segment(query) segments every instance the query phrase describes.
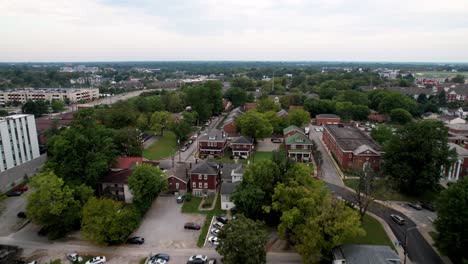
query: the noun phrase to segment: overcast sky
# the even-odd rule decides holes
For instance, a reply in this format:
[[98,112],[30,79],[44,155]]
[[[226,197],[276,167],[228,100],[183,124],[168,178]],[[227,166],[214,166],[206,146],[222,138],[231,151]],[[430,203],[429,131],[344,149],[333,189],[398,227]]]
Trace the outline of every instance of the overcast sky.
[[0,61],[95,61],[160,60],[236,60],[389,61],[468,62],[468,0],[237,0],[33,0],[0,0]]

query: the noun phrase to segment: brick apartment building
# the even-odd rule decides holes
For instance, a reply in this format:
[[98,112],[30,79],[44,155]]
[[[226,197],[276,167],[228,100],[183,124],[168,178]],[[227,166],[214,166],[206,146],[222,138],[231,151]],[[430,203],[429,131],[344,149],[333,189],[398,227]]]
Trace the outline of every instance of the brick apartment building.
[[332,114],[317,114],[315,120],[316,125],[333,124],[337,124],[341,122],[341,118],[339,116]]
[[380,167],[382,151],[380,146],[375,141],[362,131],[356,127],[351,125],[337,124],[328,124],[324,126],[323,140],[328,148],[339,164],[344,170],[355,171],[361,171],[366,163],[370,166],[377,171]]
[[227,137],[225,132],[217,129],[212,129],[205,133],[200,136],[198,140],[198,151],[200,157],[207,157],[209,156],[220,157],[224,156],[224,152],[227,145]]
[[189,172],[190,181],[192,190],[192,194],[195,196],[201,196],[205,195],[214,194],[217,188],[221,181],[220,172],[220,167],[217,163],[209,161],[201,161],[195,164],[194,164],[192,168]]

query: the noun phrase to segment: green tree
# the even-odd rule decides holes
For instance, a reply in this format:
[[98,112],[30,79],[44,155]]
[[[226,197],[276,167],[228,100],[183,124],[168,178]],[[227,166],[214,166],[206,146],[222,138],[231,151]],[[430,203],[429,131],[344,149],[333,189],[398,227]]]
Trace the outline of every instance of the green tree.
[[267,98],[259,100],[257,107],[257,111],[262,113],[265,112],[270,111],[274,111],[276,112],[280,110],[280,105],[276,103],[275,102],[274,100],[269,98]]
[[187,135],[191,132],[192,129],[190,125],[184,120],[179,121],[175,122],[171,122],[170,126],[169,126],[176,136],[177,139],[181,141],[180,142],[184,141],[187,139]]
[[236,120],[236,126],[238,127],[241,134],[252,138],[256,141],[258,139],[262,139],[268,136],[273,132],[273,128],[269,121],[265,117],[263,114],[255,111],[248,111],[248,112],[240,116]]
[[437,211],[437,218],[435,222],[435,227],[438,233],[438,234],[435,240],[437,248],[443,253],[449,256],[454,263],[465,263],[468,259],[468,253],[466,249],[468,248],[468,228],[466,228],[468,224],[468,177],[464,177],[456,183],[452,185],[447,189],[441,192],[436,203]]
[[92,190],[88,187],[84,186],[78,186],[76,192],[64,183],[63,179],[59,178],[51,171],[45,171],[32,178],[30,185],[35,190],[28,198],[26,206],[26,213],[33,223],[44,226],[48,232],[49,238],[54,239],[64,236],[68,232],[78,228],[80,223],[80,212],[82,204],[91,196]]
[[412,116],[411,115],[407,110],[400,108],[395,108],[397,109],[392,109],[390,112],[390,117],[392,121],[398,124],[405,124],[411,121],[412,120]]
[[451,81],[455,83],[459,83],[463,84],[465,82],[465,78],[464,75],[458,74],[454,77],[453,77]]
[[385,145],[383,144],[392,138],[391,137],[393,136],[393,133],[390,127],[382,124],[383,125],[379,125],[372,129],[370,133],[371,137],[381,145]]
[[65,109],[64,104],[65,103],[61,100],[54,100],[51,102],[51,106],[54,113],[60,112],[64,110]]
[[128,157],[137,156],[141,156],[143,152],[143,145],[140,136],[140,131],[134,128],[126,127],[128,128],[123,128],[115,131],[114,138],[114,143],[116,146],[117,150],[121,156],[130,156]]
[[350,102],[354,105],[358,105],[367,106],[368,104],[368,99],[367,94],[359,91],[353,90],[343,90],[345,91],[340,91],[337,100],[340,101],[346,102]]
[[445,106],[447,105],[446,96],[445,90],[442,90],[437,96],[438,100],[438,104],[441,106]]
[[442,168],[448,168],[451,162],[455,157],[455,152],[449,149],[447,136],[448,131],[441,121],[427,120],[419,122],[412,122],[399,129],[396,133],[384,146],[384,174],[389,175],[395,182],[401,191],[409,194],[418,195],[425,191],[437,189],[442,172]]
[[148,164],[139,164],[128,180],[129,188],[132,193],[133,197],[133,202],[143,215],[151,205],[153,201],[161,192],[167,188],[167,181],[164,176],[164,173],[158,168]]
[[[289,179],[287,182],[278,184],[275,189],[272,199],[273,201],[271,209],[278,211],[281,215],[280,222],[278,229],[280,236],[291,242],[301,256],[304,263],[317,263],[335,247],[341,244],[347,239],[364,234],[364,231],[360,227],[359,214],[355,211],[347,206],[342,202],[331,198],[325,186],[322,182],[314,180],[310,176],[308,170],[299,168],[294,172],[294,177]],[[306,166],[303,164],[296,164],[295,166]]]
[[123,203],[107,198],[98,199],[93,196],[83,207],[82,211],[83,219],[82,217],[81,231],[86,238],[96,243],[104,245],[121,243],[127,239],[127,238],[139,224],[140,218],[139,212],[131,206],[127,206]]
[[317,114],[321,114],[325,113],[330,114],[336,113],[336,102],[331,100],[308,99],[306,99],[304,103],[304,108],[311,113],[312,116],[316,116]]
[[378,106],[379,113],[380,112],[390,114],[391,110],[399,108],[405,109],[407,111],[413,114],[417,110],[417,106],[416,102],[412,99],[402,94],[395,92],[391,92],[384,96],[380,102]]
[[232,103],[234,107],[243,106],[247,101],[247,93],[244,89],[236,87],[233,87],[226,91],[226,92],[224,95],[225,98],[232,102]]
[[157,111],[157,112],[152,113],[150,122],[151,124],[151,129],[155,131],[160,131],[160,135],[163,136],[163,132],[168,126],[169,125],[171,116],[169,112],[165,111]]
[[295,109],[291,111],[290,111],[288,115],[289,122],[291,125],[295,125],[299,127],[301,127],[306,124],[310,122],[310,116],[309,112],[306,111],[301,109]]
[[266,263],[266,246],[268,234],[263,223],[258,221],[254,221],[241,215],[238,215],[237,219],[228,222],[228,223],[221,231],[218,237],[222,242],[216,249],[219,254],[223,257],[223,263],[230,264],[236,264],[240,263],[249,264],[259,264]]
[[319,90],[319,95],[321,99],[333,99],[337,94],[338,93],[336,89],[332,87],[321,87]]
[[240,185],[238,185],[233,194],[232,199],[236,205],[236,209],[247,217],[252,218],[261,219],[265,217],[265,214],[263,210],[263,206],[271,206],[271,196],[275,186],[279,179],[281,174],[277,165],[270,160],[265,160],[248,165],[244,173],[243,180]]
[[196,122],[198,118],[198,113],[194,111],[190,112],[186,112],[184,111],[182,115],[183,116],[183,120],[187,123],[191,125],[196,125]]
[[90,186],[94,186],[100,178],[108,170],[110,165],[115,159],[118,152],[114,140],[114,131],[98,124],[93,116],[93,110],[89,111],[80,111],[74,115],[76,120],[71,123],[70,128],[61,130],[60,133],[50,138],[48,142],[48,159],[46,167],[51,169],[68,184],[72,184],[79,185],[84,183]]
[[231,80],[231,87],[236,87],[241,88],[245,90],[249,90],[251,91],[255,89],[255,83],[252,79],[245,77],[241,77],[239,78],[235,78]]
[[145,131],[149,129],[150,128],[150,124],[148,116],[146,113],[141,113],[136,121],[136,127],[142,131]]
[[22,112],[25,114],[32,114],[36,117],[41,117],[43,114],[48,113],[48,104],[44,101],[36,101],[28,100],[22,107]]

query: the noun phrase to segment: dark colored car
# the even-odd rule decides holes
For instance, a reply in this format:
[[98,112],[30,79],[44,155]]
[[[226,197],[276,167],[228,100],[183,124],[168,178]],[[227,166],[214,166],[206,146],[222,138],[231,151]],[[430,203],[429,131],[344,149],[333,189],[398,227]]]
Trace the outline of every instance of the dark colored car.
[[274,143],[282,143],[282,139],[280,138],[271,138],[271,142]]
[[8,197],[21,196],[22,192],[23,193],[22,191],[14,190],[12,191],[11,191],[6,194]]
[[392,220],[398,224],[400,225],[404,225],[405,223],[404,217],[403,219],[401,216],[392,214],[390,215]]
[[435,212],[435,206],[434,208],[433,204],[426,202],[421,202],[420,204],[422,208],[423,208],[430,211]]
[[15,188],[15,191],[22,191],[23,192],[28,191],[28,187],[26,186],[19,186]]
[[144,238],[140,237],[131,237],[133,238],[129,238],[127,241],[127,243],[132,244],[136,244],[140,245],[144,243]]
[[206,264],[206,263],[205,261],[198,259],[194,259],[196,260],[188,261],[187,264]]
[[48,234],[48,229],[46,227],[42,227],[38,232],[38,235],[41,236],[47,236]]
[[185,197],[183,194],[182,196],[178,196],[176,201],[178,202],[176,203],[183,203],[185,199]]
[[21,212],[23,211],[19,212],[18,211],[17,217],[20,218],[26,218],[27,217],[25,213],[26,212]]
[[184,228],[187,229],[199,230],[201,227],[200,225],[195,223],[189,222],[190,223],[185,223]]
[[168,261],[170,260],[170,256],[168,254],[164,253],[159,253],[151,257],[151,259],[162,259]]
[[409,202],[408,205],[409,206],[417,210],[422,210],[422,208],[420,204],[418,203],[413,202]]
[[216,217],[216,220],[224,224],[228,224],[226,223],[230,220],[227,219],[227,217],[223,216],[220,216]]

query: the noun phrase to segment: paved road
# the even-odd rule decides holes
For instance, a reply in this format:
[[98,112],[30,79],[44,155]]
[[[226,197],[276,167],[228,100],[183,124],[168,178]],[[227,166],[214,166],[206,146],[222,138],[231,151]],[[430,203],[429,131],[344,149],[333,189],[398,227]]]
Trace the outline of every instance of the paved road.
[[330,156],[329,155],[325,149],[323,144],[321,140],[320,140],[322,136],[322,132],[319,132],[315,131],[316,126],[310,126],[310,132],[309,137],[316,142],[317,146],[319,150],[322,154],[323,159],[322,168],[322,177],[325,182],[340,186],[344,186],[344,184],[333,163]]
[[[428,243],[417,229],[412,229],[407,232],[408,257],[413,264],[436,264],[443,263],[440,257]],[[395,210],[381,204],[375,202],[370,205],[368,210],[386,221],[397,238],[402,243],[404,243],[405,230],[416,226],[414,222],[403,214]],[[341,196],[346,200],[355,203],[354,193],[340,186],[328,183],[328,186],[330,190]],[[392,221],[390,217],[391,214],[397,214],[401,216],[405,219],[406,223],[405,225],[399,225]]]

